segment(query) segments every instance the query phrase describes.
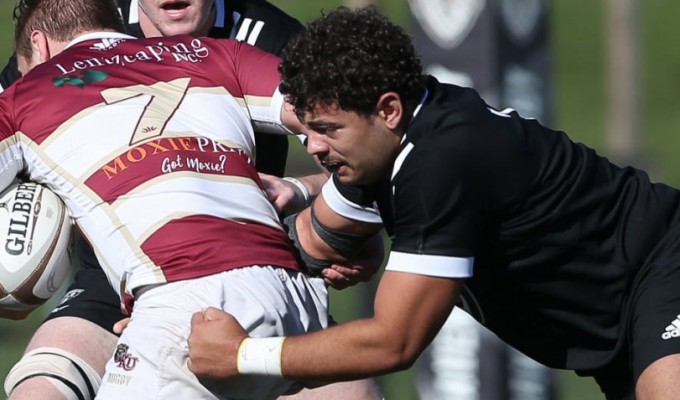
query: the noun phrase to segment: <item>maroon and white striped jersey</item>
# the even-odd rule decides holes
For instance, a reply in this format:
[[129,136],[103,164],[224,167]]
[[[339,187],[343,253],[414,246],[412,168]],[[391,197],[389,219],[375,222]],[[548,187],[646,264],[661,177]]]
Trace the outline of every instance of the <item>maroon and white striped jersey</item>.
[[18,174],[25,174],[28,179],[46,184],[63,198],[84,236],[90,241],[114,289],[124,282],[128,293],[141,286],[203,276],[242,266],[262,264],[299,269],[293,249],[272,205],[268,202],[254,166],[255,151],[253,129],[285,134],[289,133],[281,124],[282,97],[278,92],[278,58],[238,41],[185,36],[139,39],[111,32],[83,35],[71,43],[65,51],[30,72],[0,96],[0,187],[4,188]]

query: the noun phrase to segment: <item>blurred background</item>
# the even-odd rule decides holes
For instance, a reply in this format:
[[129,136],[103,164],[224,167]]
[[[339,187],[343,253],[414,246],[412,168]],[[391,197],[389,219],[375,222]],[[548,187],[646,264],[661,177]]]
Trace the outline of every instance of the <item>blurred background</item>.
[[[314,0],[279,0],[271,2],[304,22],[340,5],[359,6],[374,4],[387,16],[411,32],[429,72],[444,80],[476,87],[490,104],[500,108],[511,106],[526,115],[537,118],[551,127],[568,132],[571,137],[587,144],[621,164],[630,164],[646,168],[654,179],[680,187],[680,115],[676,90],[680,89],[680,48],[674,40],[678,36],[677,19],[680,14],[680,2],[672,0],[401,0]],[[18,358],[34,330],[52,305],[48,304],[35,312],[25,321],[0,321],[0,379],[4,380],[9,368]],[[332,293],[333,316],[339,321],[370,315],[375,279],[371,283]],[[602,398],[595,384],[570,372],[558,371],[550,374],[556,400],[586,400]],[[387,400],[418,400],[415,384],[418,366],[411,370],[382,377],[379,381]],[[0,63],[3,67],[12,52],[14,0],[0,0]],[[315,168],[299,143],[292,141],[288,173],[293,176],[313,172]]]

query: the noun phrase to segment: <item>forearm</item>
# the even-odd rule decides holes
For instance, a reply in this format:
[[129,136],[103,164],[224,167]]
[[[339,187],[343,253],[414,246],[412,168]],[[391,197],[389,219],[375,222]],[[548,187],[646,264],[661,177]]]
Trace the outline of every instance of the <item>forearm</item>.
[[391,338],[390,333],[380,321],[374,318],[353,321],[330,328],[323,331],[298,337],[294,336],[287,337],[283,345],[281,362],[283,376],[289,379],[300,380],[311,380],[327,382],[352,380],[384,374],[408,368],[417,357],[417,353],[413,351],[409,353]]
[[457,300],[462,281],[387,271],[382,277],[376,296],[373,317],[344,323],[319,332],[286,338],[283,344],[280,363],[282,376],[290,379],[328,381],[351,380],[384,374],[408,368],[435,336],[450,313]]
[[409,367],[434,337],[452,310],[462,286],[462,280],[386,271],[383,275],[377,291],[373,317],[343,324],[318,332],[284,338],[247,338],[246,332],[231,315],[216,309],[209,309],[192,317],[192,331],[188,341],[190,357],[189,369],[201,377],[227,378],[239,375],[259,375],[282,376],[295,380],[332,382],[378,375]]

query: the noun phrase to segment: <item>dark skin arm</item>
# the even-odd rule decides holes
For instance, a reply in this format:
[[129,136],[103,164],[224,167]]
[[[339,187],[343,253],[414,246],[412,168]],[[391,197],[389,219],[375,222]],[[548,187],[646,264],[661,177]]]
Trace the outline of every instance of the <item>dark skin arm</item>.
[[[451,311],[463,281],[388,271],[384,273],[379,285],[375,300],[373,317],[351,321],[322,331],[287,338],[283,345],[282,358],[282,371],[286,378],[300,380],[312,380],[328,382],[357,379],[389,373],[410,367],[439,330]],[[192,332],[189,338],[189,368],[199,376],[218,378],[228,378],[237,376],[236,357],[240,343],[246,337],[246,333],[230,315],[215,309],[210,309],[203,313],[196,313],[192,320]]]

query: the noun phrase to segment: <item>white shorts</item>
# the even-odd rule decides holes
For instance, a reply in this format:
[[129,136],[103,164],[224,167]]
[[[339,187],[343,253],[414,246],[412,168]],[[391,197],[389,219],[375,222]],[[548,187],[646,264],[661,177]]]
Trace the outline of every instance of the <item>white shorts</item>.
[[96,400],[147,399],[274,399],[292,387],[293,382],[278,378],[245,376],[226,382],[200,382],[187,368],[188,352],[187,340],[190,332],[190,321],[193,314],[210,306],[224,310],[233,315],[252,337],[284,336],[323,329],[328,326],[328,294],[322,279],[310,277],[280,268],[252,266],[196,279],[170,283],[150,289],[136,299],[130,323],[119,339],[115,354],[109,361]]

